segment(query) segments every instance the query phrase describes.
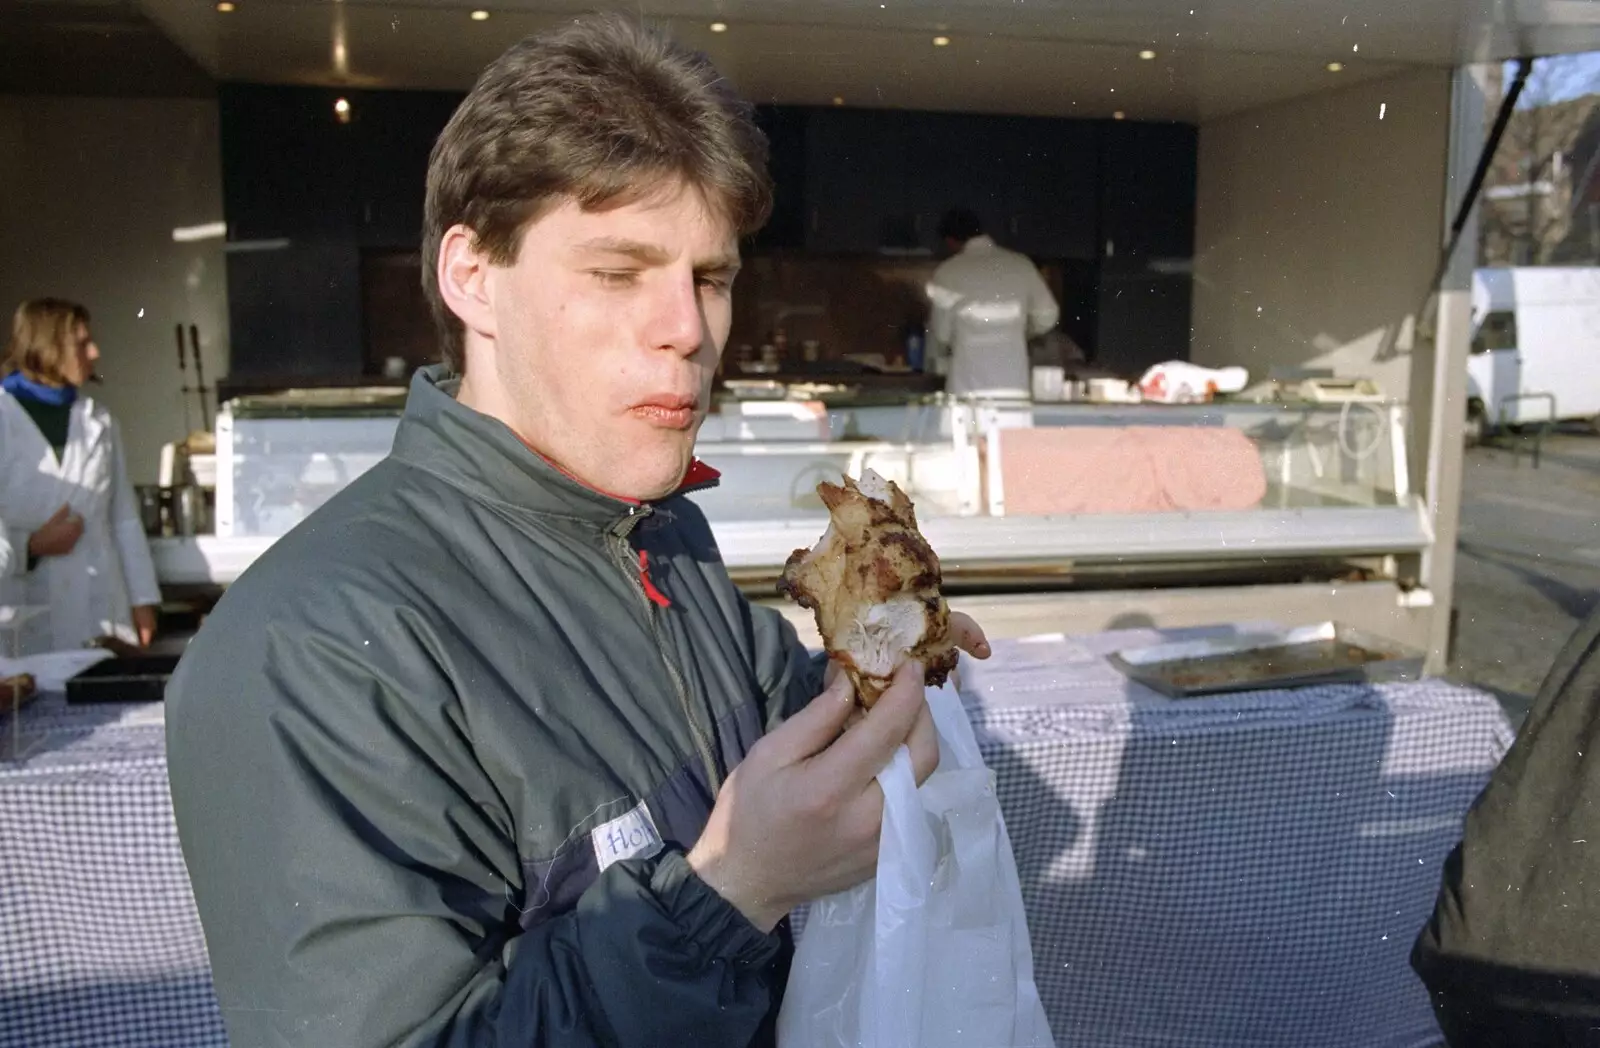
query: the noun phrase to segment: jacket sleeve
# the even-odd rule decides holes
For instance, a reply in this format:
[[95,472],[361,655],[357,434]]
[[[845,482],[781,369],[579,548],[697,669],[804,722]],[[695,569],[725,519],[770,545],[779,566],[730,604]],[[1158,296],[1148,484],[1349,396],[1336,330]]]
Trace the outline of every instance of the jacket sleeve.
[[930,313],[927,333],[929,346],[947,348],[953,343],[956,316],[964,296],[960,291],[948,286],[945,273],[942,269],[935,272],[933,277],[924,288],[930,307]]
[[1026,301],[1027,315],[1027,333],[1029,337],[1036,337],[1050,331],[1059,321],[1059,306],[1036,266],[1029,262],[1028,271],[1031,279]]
[[[240,620],[225,611],[191,645],[167,695],[169,776],[180,835],[208,945],[216,989],[233,1048],[533,1048],[577,1046],[747,1045],[777,991],[765,967],[780,947],[696,877],[677,850],[611,865],[568,912],[520,932],[518,905],[524,894],[513,819],[473,752],[465,715],[419,640],[399,644],[393,634],[421,628],[400,623],[333,638],[311,629]],[[324,602],[357,617],[335,582]]]
[[130,604],[134,606],[160,604],[161,596],[146,535],[126,467],[120,427],[112,419],[113,475],[111,479],[110,527],[129,595]]
[[4,521],[0,518],[0,580],[24,574],[27,566],[27,534],[6,527]]
[[766,727],[769,731],[810,702],[822,689],[827,662],[826,653],[809,651],[799,640],[796,630],[779,611],[771,607],[747,605],[759,682],[767,702]]
[[[11,578],[22,575],[27,572],[29,565],[28,543],[31,536],[30,531],[14,526],[15,520],[8,522],[4,517],[4,511],[0,509],[0,579]],[[12,482],[9,472],[15,468],[14,456],[6,446],[4,425],[0,422],[0,501],[4,498],[8,485]]]

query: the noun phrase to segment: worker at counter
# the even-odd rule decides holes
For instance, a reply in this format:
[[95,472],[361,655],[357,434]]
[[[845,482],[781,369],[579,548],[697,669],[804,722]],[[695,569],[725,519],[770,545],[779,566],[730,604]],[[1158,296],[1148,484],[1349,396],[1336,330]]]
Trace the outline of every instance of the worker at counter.
[[16,310],[0,380],[0,513],[11,554],[0,590],[0,602],[49,607],[48,617],[23,629],[22,653],[78,648],[95,641],[147,646],[155,634],[160,593],[133,491],[126,472],[119,428],[107,408],[82,392],[99,357],[85,306],[59,299],[43,298],[23,302]]
[[1025,255],[1003,248],[983,232],[981,220],[969,209],[957,208],[944,215],[938,232],[952,255],[938,267],[926,289],[931,306],[928,353],[935,370],[946,375],[946,392],[957,396],[990,395],[1027,397],[1031,386],[1028,340],[1050,331],[1058,322],[1059,306],[1034,264]]

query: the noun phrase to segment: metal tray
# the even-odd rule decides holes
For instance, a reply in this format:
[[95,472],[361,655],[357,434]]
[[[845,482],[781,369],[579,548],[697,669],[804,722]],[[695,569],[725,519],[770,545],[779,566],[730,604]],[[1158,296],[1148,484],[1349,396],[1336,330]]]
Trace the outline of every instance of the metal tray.
[[1174,699],[1252,690],[1294,688],[1322,684],[1417,680],[1423,673],[1424,654],[1334,621],[1309,626],[1128,649],[1112,654],[1108,660],[1129,678]]
[[67,680],[65,690],[68,703],[127,702],[162,701],[167,682],[180,660],[178,655],[141,655],[106,659]]

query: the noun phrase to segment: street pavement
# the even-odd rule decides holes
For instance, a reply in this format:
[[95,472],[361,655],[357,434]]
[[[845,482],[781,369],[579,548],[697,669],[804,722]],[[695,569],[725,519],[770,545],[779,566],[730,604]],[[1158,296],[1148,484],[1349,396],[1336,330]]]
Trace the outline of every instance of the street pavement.
[[1526,440],[1521,456],[1505,448],[1477,448],[1467,451],[1454,604],[1457,618],[1450,676],[1496,692],[1515,721],[1520,722],[1559,650],[1576,626],[1600,605],[1600,437],[1565,432],[1545,439],[1539,468],[1534,469]]

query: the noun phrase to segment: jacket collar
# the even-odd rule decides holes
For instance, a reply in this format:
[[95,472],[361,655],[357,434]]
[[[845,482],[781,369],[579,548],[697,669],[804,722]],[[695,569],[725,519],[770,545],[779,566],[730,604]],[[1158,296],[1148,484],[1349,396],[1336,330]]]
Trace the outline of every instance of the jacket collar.
[[[645,503],[592,488],[531,449],[505,423],[460,404],[455,398],[461,380],[441,364],[420,369],[413,378],[393,448],[394,458],[430,471],[472,495],[539,513],[581,519],[604,527],[638,516]],[[678,490],[659,502],[716,485],[721,474],[699,460],[693,460]]]
[[962,253],[979,253],[992,251],[998,246],[992,238],[985,234],[979,234],[968,239],[962,247]]

